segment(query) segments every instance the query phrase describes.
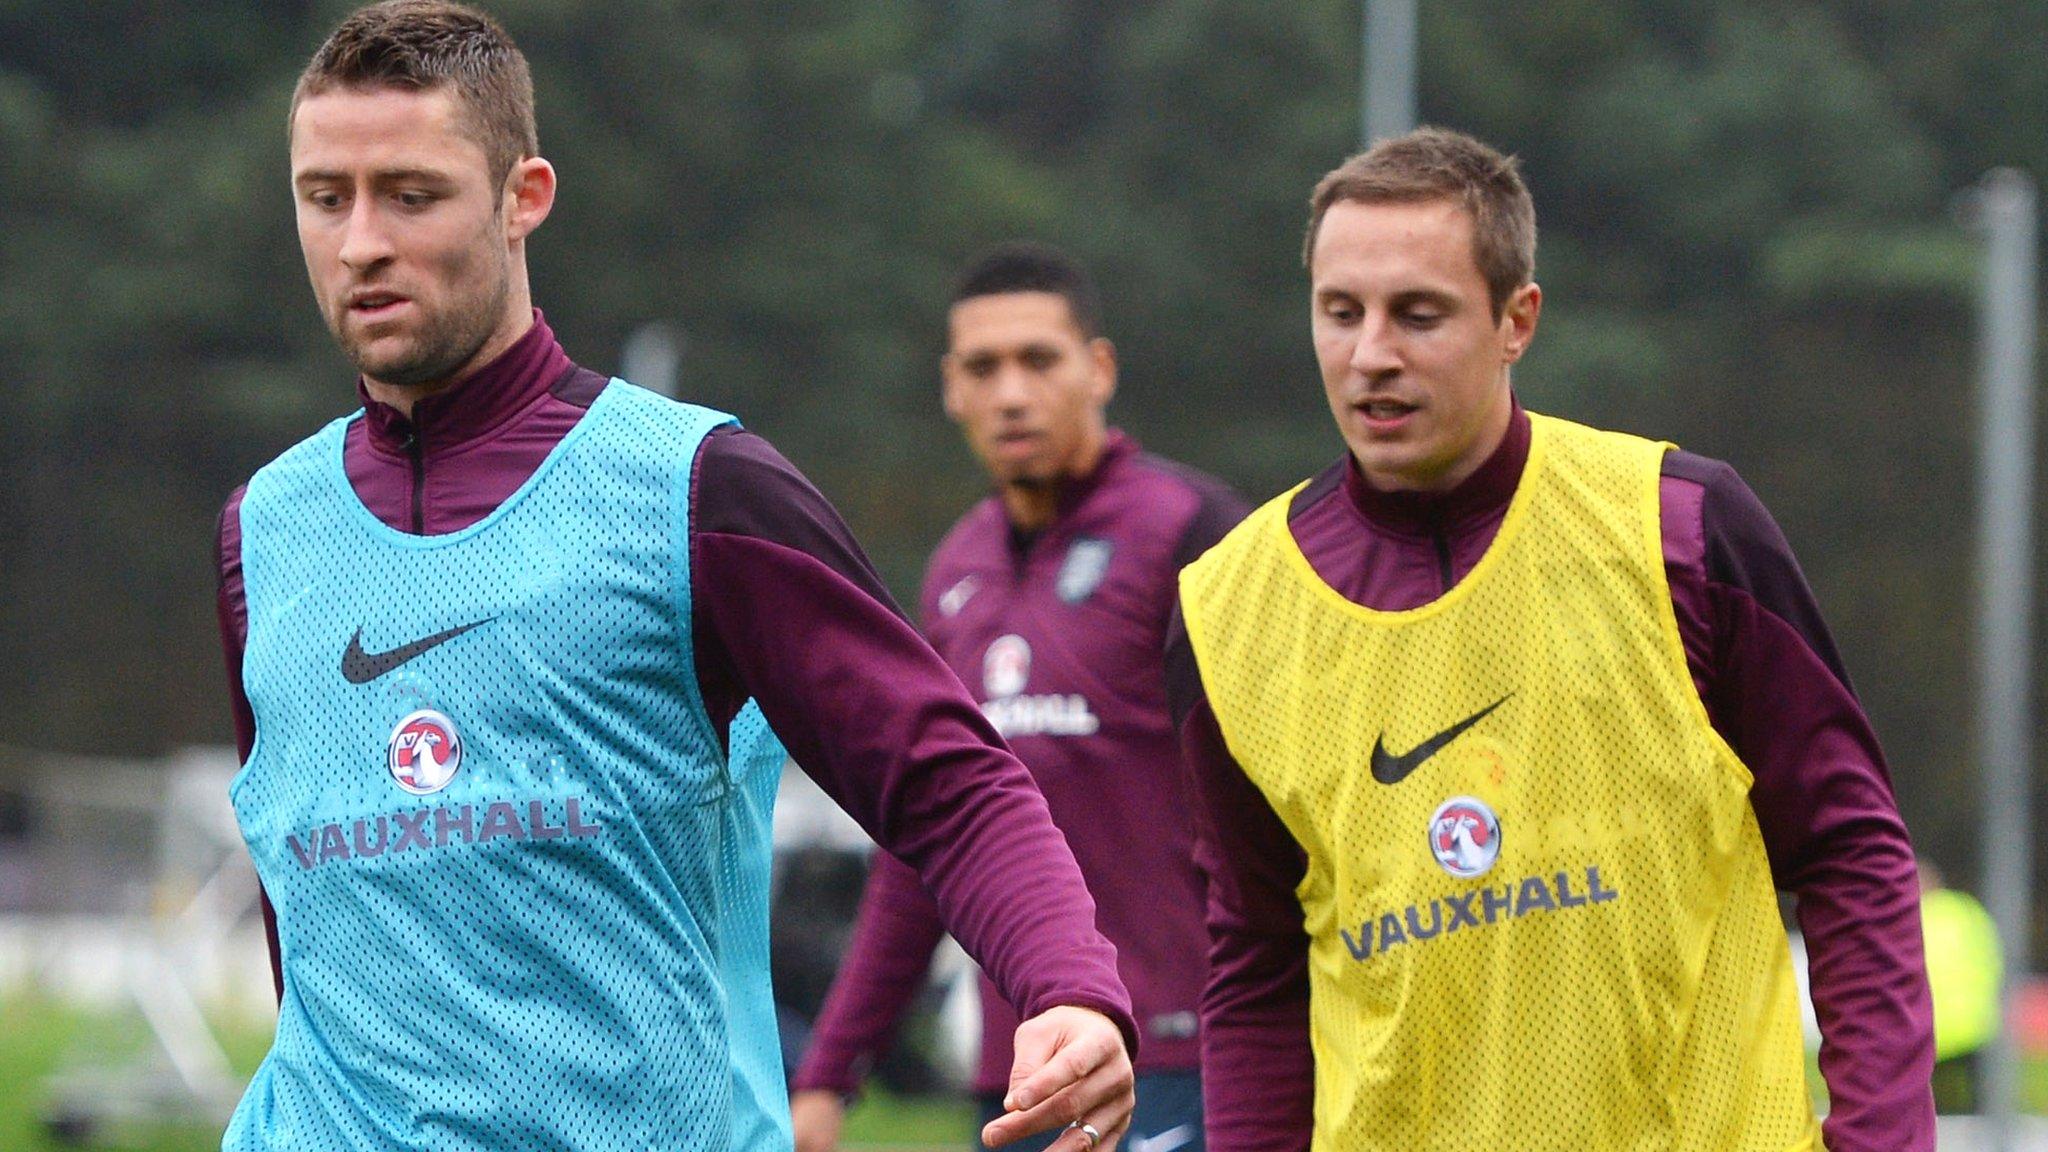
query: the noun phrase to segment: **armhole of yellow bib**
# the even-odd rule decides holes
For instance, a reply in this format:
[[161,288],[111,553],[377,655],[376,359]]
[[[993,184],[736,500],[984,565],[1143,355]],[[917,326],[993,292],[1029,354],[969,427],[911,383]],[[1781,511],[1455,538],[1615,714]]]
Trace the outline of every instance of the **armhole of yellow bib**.
[[1692,712],[1715,749],[1726,753],[1728,761],[1738,768],[1745,791],[1754,785],[1754,777],[1749,767],[1713,724],[1712,718],[1691,671],[1678,621],[1664,553],[1662,528],[1663,506],[1661,497],[1662,463],[1665,455],[1679,449],[1671,442],[1656,442],[1659,449],[1656,466],[1650,470],[1649,514],[1644,519],[1647,526],[1644,546],[1651,561],[1650,570],[1655,586],[1657,609],[1668,659],[1673,662]]

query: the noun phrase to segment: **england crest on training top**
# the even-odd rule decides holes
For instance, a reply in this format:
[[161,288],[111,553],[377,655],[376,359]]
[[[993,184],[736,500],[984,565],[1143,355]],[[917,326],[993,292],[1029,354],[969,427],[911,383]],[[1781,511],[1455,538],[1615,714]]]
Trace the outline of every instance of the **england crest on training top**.
[[1063,602],[1077,604],[1087,599],[1099,585],[1106,574],[1114,549],[1110,540],[1093,537],[1078,537],[1070,546],[1057,577],[1056,592]]

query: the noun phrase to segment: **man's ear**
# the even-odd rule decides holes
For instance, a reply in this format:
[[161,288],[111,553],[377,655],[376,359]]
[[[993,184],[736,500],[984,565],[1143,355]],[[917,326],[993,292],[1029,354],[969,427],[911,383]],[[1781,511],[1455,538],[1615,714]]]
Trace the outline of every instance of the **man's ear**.
[[1100,405],[1106,406],[1116,393],[1118,367],[1116,351],[1112,342],[1107,337],[1095,337],[1088,342],[1087,349],[1093,365],[1097,393],[1096,402]]
[[550,162],[536,156],[524,159],[513,166],[506,178],[503,202],[507,240],[515,242],[521,241],[541,224],[551,212],[556,192],[556,174]]
[[961,393],[964,384],[960,379],[960,371],[956,357],[950,352],[940,357],[942,407],[947,417],[956,423],[962,422]]
[[1542,304],[1542,293],[1539,285],[1531,282],[1517,289],[1506,302],[1502,312],[1502,323],[1505,329],[1504,362],[1509,365],[1517,362],[1527,350],[1535,335]]

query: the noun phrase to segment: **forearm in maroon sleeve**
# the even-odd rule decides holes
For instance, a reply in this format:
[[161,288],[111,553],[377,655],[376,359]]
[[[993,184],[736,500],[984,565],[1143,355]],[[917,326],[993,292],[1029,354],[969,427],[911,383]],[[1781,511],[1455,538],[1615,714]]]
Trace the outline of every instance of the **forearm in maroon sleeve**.
[[1136,1029],[1111,945],[1094,927],[1094,905],[1068,847],[1027,771],[1007,749],[960,682],[901,615],[829,503],[758,436],[733,434],[707,438],[692,487],[692,581],[699,661],[729,664],[731,677],[754,699],[796,761],[885,849],[916,870],[954,936],[1026,1018],[1062,1004],[1099,1010],[1115,1020],[1135,1053]]
[[[1700,523],[1698,581],[1672,581],[1681,620],[1704,619],[1711,631],[1712,661],[1705,695],[1714,723],[1755,776],[1751,797],[1778,887],[1793,893],[1807,946],[1813,1001],[1824,1039],[1820,1061],[1832,1103],[1823,1138],[1831,1152],[1933,1149],[1932,1013],[1925,973],[1913,853],[1874,732],[1848,683],[1809,589],[1776,523],[1729,468],[1679,454],[1666,473],[1693,474],[1700,485],[1690,494],[1665,481],[1667,523]],[[1682,560],[1683,545],[1666,532],[1667,555]],[[1692,499],[1697,511],[1670,517]]]
[[1177,613],[1170,626],[1166,665],[1170,699],[1179,727],[1194,809],[1195,853],[1209,881],[1210,969],[1201,1005],[1203,1090],[1207,1146],[1215,1152],[1301,1152],[1309,1147],[1313,1130],[1314,1064],[1309,1032],[1308,942],[1296,890],[1307,869],[1303,850],[1229,752],[1201,688],[1191,649]]
[[936,906],[912,870],[886,852],[874,853],[852,938],[811,1035],[810,1042],[790,1085],[794,1090],[821,1089],[847,1094],[857,1090],[867,1070],[889,1044],[906,1010],[922,986],[935,949],[944,933]]
[[[253,748],[255,729],[253,713],[244,689],[242,671],[247,632],[246,602],[241,563],[241,538],[239,510],[246,488],[238,488],[229,498],[219,520],[216,537],[217,611],[239,759],[245,764]],[[259,886],[260,903],[275,995],[282,1000],[283,979],[274,908]]]
[[[1930,1079],[1934,1062],[1931,1003],[1926,981],[1913,854],[1873,737],[1854,701],[1781,620],[1752,604],[1727,606],[1738,619],[1734,631],[1747,672],[1728,688],[1739,698],[1747,738],[1736,747],[1756,777],[1752,797],[1779,887],[1797,894],[1796,913],[1806,940],[1812,996],[1823,1039],[1820,1063],[1832,1102],[1824,1139],[1831,1152],[1935,1147]],[[1787,691],[1788,683],[1811,679],[1807,692]]]

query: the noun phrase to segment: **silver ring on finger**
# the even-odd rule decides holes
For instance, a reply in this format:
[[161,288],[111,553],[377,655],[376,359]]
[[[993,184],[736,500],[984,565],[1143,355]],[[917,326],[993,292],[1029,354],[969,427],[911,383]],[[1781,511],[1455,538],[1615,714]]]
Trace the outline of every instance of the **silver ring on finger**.
[[1069,1125],[1069,1130],[1078,1130],[1086,1142],[1086,1152],[1095,1152],[1102,1139],[1102,1132],[1092,1124],[1078,1120]]

